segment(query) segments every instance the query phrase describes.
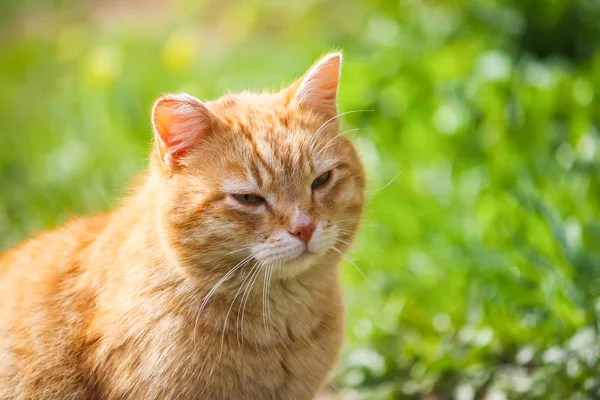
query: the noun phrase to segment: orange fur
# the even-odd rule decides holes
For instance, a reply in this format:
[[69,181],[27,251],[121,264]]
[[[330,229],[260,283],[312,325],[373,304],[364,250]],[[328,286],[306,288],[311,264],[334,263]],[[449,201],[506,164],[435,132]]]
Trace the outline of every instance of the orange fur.
[[[363,204],[364,178],[362,166],[351,143],[338,134],[335,102],[342,55],[332,53],[319,61],[300,81],[279,93],[241,93],[205,103],[186,95],[169,96],[158,101],[152,114],[157,141],[141,183],[116,211],[105,215],[73,220],[62,227],[34,238],[0,257],[0,399],[308,399],[314,397],[334,365],[342,343],[343,311],[337,264],[356,233]],[[306,246],[289,228],[298,222],[314,224],[314,233]],[[240,193],[264,197],[265,203],[245,204],[231,195]],[[317,188],[313,180],[327,171],[332,171],[329,181]]]

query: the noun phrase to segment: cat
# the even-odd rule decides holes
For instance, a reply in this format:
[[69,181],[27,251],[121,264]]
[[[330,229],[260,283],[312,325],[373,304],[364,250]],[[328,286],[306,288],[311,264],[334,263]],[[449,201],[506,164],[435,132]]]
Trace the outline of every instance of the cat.
[[157,100],[152,110],[153,142],[148,169],[119,208],[109,213],[73,220],[20,245],[0,257],[0,399],[311,399],[321,390],[338,357],[343,340],[344,316],[338,265],[354,239],[363,209],[365,180],[362,164],[351,142],[339,134],[337,102],[342,56],[337,52],[324,55],[298,81],[276,93],[239,93],[205,103],[187,94],[167,95]]

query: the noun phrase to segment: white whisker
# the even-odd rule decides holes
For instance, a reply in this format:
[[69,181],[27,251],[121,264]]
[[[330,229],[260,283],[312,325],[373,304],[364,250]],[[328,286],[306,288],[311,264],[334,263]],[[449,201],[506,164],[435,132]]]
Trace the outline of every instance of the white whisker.
[[361,128],[352,128],[354,129],[349,129],[340,133],[335,136],[324,145],[316,154],[316,156],[320,155],[328,146],[330,146],[333,141],[338,138],[338,137],[350,132],[359,130]]
[[339,242],[340,242],[348,246],[352,246],[351,245],[350,243],[339,238],[336,238],[336,241]]
[[[240,313],[246,292],[249,287],[250,283],[252,280],[255,273],[260,267],[260,262],[256,262],[251,269],[249,273],[240,288],[244,288],[243,292],[238,309],[236,320],[236,335],[238,346],[241,346],[240,339]],[[244,283],[247,285],[244,287]]]
[[[259,263],[257,268],[254,274],[253,278],[251,278],[247,286],[247,288],[242,298],[243,306],[241,320],[241,336],[243,341],[244,335],[243,336],[244,321],[244,316],[247,303],[251,295],[252,290],[260,274],[263,264],[264,263]],[[239,310],[238,308],[238,322],[239,320]],[[240,346],[241,344],[238,342]],[[245,301],[244,299],[245,296]]]
[[363,218],[354,218],[352,219],[345,219],[336,221],[336,223],[349,222],[359,222],[361,226],[366,227],[372,227],[377,228],[381,226],[379,224],[372,221],[367,220]]
[[375,110],[352,110],[354,111],[350,111],[338,114],[324,122],[318,129],[311,137],[309,143],[309,147],[310,147],[314,146],[314,142],[316,139],[318,135],[331,121],[335,120],[335,119],[348,114],[359,112],[372,112]]
[[[244,285],[250,276],[252,272],[256,266],[256,263],[250,270],[240,285],[233,299],[226,315],[224,323],[222,336],[221,341],[221,351],[222,353],[224,342],[224,338],[226,331],[229,316],[233,306]],[[237,326],[236,328],[236,334],[237,332]]]
[[267,333],[267,318],[266,309],[267,303],[266,305],[267,300],[266,298],[268,281],[267,276],[268,276],[268,272],[270,267],[267,264],[266,268],[263,285],[262,303],[263,313],[263,320],[265,328],[265,332]]
[[193,340],[195,344],[195,337],[198,323],[200,315],[201,315],[210,299],[223,282],[224,282],[236,271],[240,268],[252,258],[251,254],[241,261],[228,272],[213,286],[209,292],[205,297],[196,318],[194,329]]
[[[371,267],[376,268],[375,265],[363,250],[359,249],[355,249],[352,251],[356,250],[362,255],[361,259],[363,259],[363,258],[368,262]],[[338,237],[337,239],[336,237],[336,242],[339,242],[344,244],[348,246],[349,247],[351,247],[351,243],[348,242],[343,240]]]
[[271,282],[274,269],[275,269],[275,265],[271,265],[269,268],[269,272],[268,277],[269,283],[267,289],[267,310],[269,323],[270,327],[272,324],[270,306],[270,298]]
[[363,277],[365,280],[365,281],[369,282],[369,281],[366,276],[360,268],[350,259],[345,256],[343,252],[342,252],[334,246],[333,245],[332,249],[342,256],[343,259],[348,262],[352,264]]
[[400,176],[403,171],[403,169],[401,169],[391,180],[382,187],[372,192],[368,193],[368,195],[370,198],[371,201],[375,196],[378,193],[382,191],[388,187]]
[[252,245],[247,245],[249,246],[244,246],[236,250],[226,253],[225,256],[229,255],[246,250],[254,246]]

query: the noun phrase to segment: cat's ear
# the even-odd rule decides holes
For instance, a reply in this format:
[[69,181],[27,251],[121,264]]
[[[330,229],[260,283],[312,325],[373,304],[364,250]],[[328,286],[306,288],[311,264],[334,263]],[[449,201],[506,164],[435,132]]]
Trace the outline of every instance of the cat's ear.
[[301,106],[326,115],[331,117],[337,114],[337,95],[341,71],[342,58],[342,54],[338,52],[334,52],[326,55],[321,58],[297,81],[288,88],[289,93],[295,102]]
[[199,142],[211,134],[221,123],[219,119],[204,103],[189,94],[179,94],[177,95],[166,95],[155,102],[152,112],[152,122],[155,135],[155,140],[159,156],[164,165],[168,168],[172,168],[177,165],[177,161]]

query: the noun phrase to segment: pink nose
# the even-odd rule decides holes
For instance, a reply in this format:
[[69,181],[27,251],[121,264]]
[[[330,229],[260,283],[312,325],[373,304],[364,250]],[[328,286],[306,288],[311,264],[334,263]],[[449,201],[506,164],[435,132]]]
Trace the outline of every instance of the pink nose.
[[289,233],[297,237],[301,240],[306,244],[310,241],[312,236],[315,229],[315,225],[313,221],[310,217],[306,216],[300,219],[293,224],[291,229]]

